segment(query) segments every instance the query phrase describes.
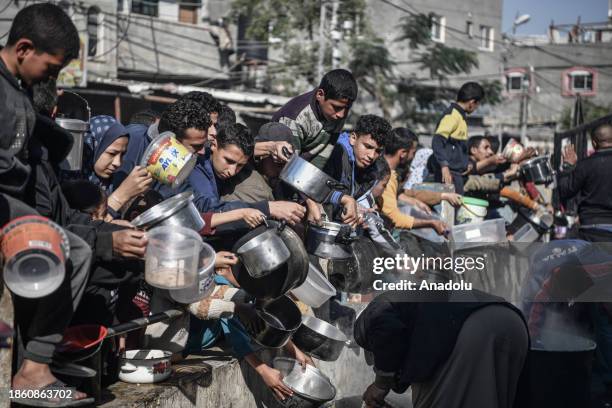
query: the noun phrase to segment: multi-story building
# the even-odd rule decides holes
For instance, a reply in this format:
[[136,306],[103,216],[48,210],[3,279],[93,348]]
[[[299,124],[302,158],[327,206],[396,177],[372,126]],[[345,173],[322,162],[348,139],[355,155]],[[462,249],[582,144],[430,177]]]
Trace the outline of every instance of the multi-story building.
[[552,135],[572,113],[578,94],[584,100],[598,106],[612,108],[612,18],[609,22],[560,25],[551,25],[548,35],[536,37],[515,38],[504,55],[503,74],[503,101],[495,110],[491,121],[509,133],[519,135],[521,127],[531,141],[549,151],[552,143]]

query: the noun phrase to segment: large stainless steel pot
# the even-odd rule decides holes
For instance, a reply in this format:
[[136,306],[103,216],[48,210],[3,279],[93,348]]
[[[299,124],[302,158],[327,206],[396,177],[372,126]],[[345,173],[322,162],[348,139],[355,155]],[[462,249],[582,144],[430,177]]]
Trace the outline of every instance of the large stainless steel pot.
[[[331,193],[333,189],[341,189],[345,186],[332,178],[312,164],[302,158],[297,154],[293,154],[282,170],[279,177],[281,180],[318,203],[322,203]],[[288,150],[284,155],[289,156]]]
[[544,234],[552,228],[554,220],[553,215],[549,213],[538,214],[535,212],[527,209],[521,206],[518,210],[519,215],[535,227],[539,234]]
[[320,225],[310,223],[308,227],[306,238],[306,249],[308,253],[324,259],[333,260],[339,260],[351,258],[351,251],[349,246],[351,241],[352,228],[349,225],[327,221],[323,221]]
[[336,361],[339,357],[348,340],[344,333],[336,327],[325,321],[312,316],[303,316],[301,325],[292,338],[294,343],[303,351],[318,359],[325,361]]
[[273,360],[273,367],[281,372],[283,377],[283,381],[295,394],[281,402],[281,405],[288,408],[314,408],[319,407],[325,403],[334,399],[336,395],[336,389],[329,379],[319,370],[313,366],[307,365],[305,369],[295,360],[290,358],[278,357]]
[[192,202],[193,196],[191,192],[185,192],[172,197],[153,207],[131,221],[132,225],[146,230],[156,226],[179,226],[189,228],[198,232],[204,228],[205,224],[200,213]]
[[250,275],[255,278],[266,276],[284,264],[289,258],[291,254],[281,238],[276,229],[268,229],[251,239],[238,248],[237,253]]
[[548,156],[541,156],[532,159],[524,163],[520,168],[523,177],[526,181],[535,183],[536,184],[550,184],[553,180],[553,170]]
[[258,332],[249,332],[255,342],[265,347],[274,348],[279,348],[285,345],[301,324],[301,314],[297,305],[285,295],[275,300],[268,302],[261,308],[257,310],[257,315],[262,321],[262,329]]
[[[294,288],[303,284],[307,277],[309,268],[309,258],[302,240],[294,230],[286,225],[280,232],[280,236],[284,243],[287,247],[291,255],[285,264],[268,275],[259,278],[255,278],[250,275],[243,264],[239,263],[232,268],[232,272],[241,288],[251,295],[259,299],[268,300],[275,299],[285,294]],[[238,248],[253,237],[266,230],[268,227],[264,226],[260,226],[243,237],[239,239],[233,247],[232,251],[236,252]],[[281,225],[278,221],[270,220],[268,222],[269,228],[277,228]]]
[[61,165],[63,169],[71,171],[80,171],[82,169],[84,138],[86,133],[90,128],[89,123],[78,119],[61,118],[57,118],[56,123],[70,133],[74,140],[72,147],[65,160]]

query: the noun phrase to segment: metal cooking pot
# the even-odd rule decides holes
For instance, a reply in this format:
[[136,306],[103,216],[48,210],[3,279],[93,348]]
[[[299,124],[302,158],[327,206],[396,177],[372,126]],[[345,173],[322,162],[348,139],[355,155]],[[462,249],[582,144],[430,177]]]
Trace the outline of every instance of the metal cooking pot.
[[376,245],[368,238],[360,236],[350,243],[349,249],[350,255],[349,259],[331,260],[328,264],[329,281],[339,290],[354,293],[369,293],[372,289],[372,283],[376,275],[372,274],[374,259],[380,255]]
[[347,259],[351,257],[351,251],[349,245],[353,238],[351,236],[353,231],[351,227],[345,224],[327,221],[323,221],[320,225],[309,223],[306,238],[306,249],[308,253],[324,259],[335,260]]
[[258,318],[262,320],[263,329],[258,332],[249,332],[255,342],[265,347],[274,348],[279,348],[285,345],[301,324],[301,314],[297,305],[287,296],[283,296],[275,300],[266,303],[262,308],[257,310]]
[[539,234],[544,234],[552,228],[554,221],[553,215],[549,213],[545,213],[541,215],[539,215],[535,212],[527,209],[521,206],[518,210],[519,215],[526,220],[535,227]]
[[286,262],[291,255],[287,247],[279,235],[277,229],[268,229],[248,241],[238,248],[237,253],[248,272],[252,277],[257,278],[268,275]]
[[316,202],[321,203],[331,194],[332,190],[344,188],[344,185],[335,180],[314,165],[302,158],[297,154],[290,155],[289,151],[285,149],[283,152],[287,157],[291,156],[281,172],[279,178],[286,183],[298,191],[304,194]]
[[285,407],[298,408],[312,408],[319,407],[325,403],[334,399],[336,395],[336,389],[329,379],[319,370],[313,366],[307,365],[305,369],[295,360],[290,358],[278,357],[273,360],[273,367],[281,372],[283,378],[283,382],[295,393],[291,396],[280,403]]
[[189,228],[198,232],[204,228],[205,224],[199,212],[193,203],[193,196],[191,192],[184,192],[163,201],[140,215],[131,221],[132,225],[146,230],[156,226],[179,226]]
[[[232,267],[232,272],[241,288],[251,295],[258,299],[269,300],[279,298],[294,288],[303,284],[307,277],[309,266],[309,258],[302,240],[294,230],[286,225],[280,232],[280,236],[286,246],[291,254],[286,263],[268,275],[259,278],[255,278],[250,275],[243,264],[239,263]],[[253,237],[269,228],[265,226],[260,226],[239,239],[233,247],[232,252],[236,252],[238,248]],[[278,221],[269,220],[268,224],[270,228],[277,228],[281,225]]]
[[78,171],[82,170],[83,152],[84,138],[86,133],[90,128],[89,123],[78,119],[61,118],[57,118],[56,123],[70,133],[74,140],[72,147],[65,160],[61,165],[63,169],[71,171]]
[[553,170],[548,156],[540,156],[527,161],[520,168],[523,177],[526,181],[535,183],[536,184],[550,184],[553,180]]
[[347,345],[348,340],[344,333],[336,327],[325,321],[312,316],[303,316],[301,325],[292,338],[294,343],[303,351],[318,359],[325,361],[336,361],[339,357],[345,345]]

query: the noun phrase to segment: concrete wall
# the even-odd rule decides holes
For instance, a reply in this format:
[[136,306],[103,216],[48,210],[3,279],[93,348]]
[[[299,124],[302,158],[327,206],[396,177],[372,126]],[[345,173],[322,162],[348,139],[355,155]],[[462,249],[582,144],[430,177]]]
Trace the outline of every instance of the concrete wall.
[[[427,14],[432,12],[445,18],[446,26],[444,37],[444,44],[450,47],[455,47],[477,52],[480,67],[470,73],[469,78],[483,77],[489,79],[498,79],[501,65],[501,48],[499,43],[494,43],[492,51],[484,51],[480,49],[480,25],[491,26],[494,31],[494,40],[501,41],[501,22],[502,0],[469,0],[458,2],[451,2],[443,0],[409,0],[395,3],[403,8],[415,12]],[[429,73],[418,68],[418,64],[408,62],[415,59],[415,51],[410,50],[407,44],[394,41],[400,35],[399,25],[402,18],[409,14],[388,4],[375,0],[368,0],[368,9],[371,25],[376,33],[383,38],[393,57],[398,63],[396,70],[402,76],[421,78],[429,78]],[[451,84],[459,85],[467,80],[464,74],[455,78],[451,78]],[[472,39],[465,33],[467,21],[472,21],[473,33]],[[459,31],[450,30],[451,27]]]

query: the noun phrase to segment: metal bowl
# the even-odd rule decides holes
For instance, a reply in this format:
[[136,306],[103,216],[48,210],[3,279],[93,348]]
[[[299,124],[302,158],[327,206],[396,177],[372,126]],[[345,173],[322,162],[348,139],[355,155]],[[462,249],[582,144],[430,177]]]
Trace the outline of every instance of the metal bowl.
[[280,357],[273,359],[273,367],[281,372],[283,376],[283,381],[295,394],[281,403],[287,407],[292,407],[307,408],[318,407],[326,402],[333,400],[336,395],[336,389],[329,379],[319,370],[313,366],[307,365],[305,370],[295,359]]
[[193,203],[193,196],[191,192],[184,192],[161,202],[140,215],[130,222],[137,228],[149,229],[155,226],[179,226],[189,228],[198,232],[204,228],[205,224],[199,212]]
[[265,347],[274,348],[279,348],[285,345],[301,324],[301,313],[297,305],[287,296],[283,296],[279,298],[265,303],[263,307],[257,311],[258,316],[263,322],[263,328],[258,332],[249,332],[255,342]]
[[280,180],[317,202],[321,203],[332,193],[332,189],[337,189],[343,187],[342,185],[318,168],[301,157],[297,154],[294,154],[284,167],[279,176]]
[[318,359],[325,361],[336,361],[339,357],[344,347],[347,343],[348,339],[341,330],[327,322],[312,316],[302,316],[302,324],[293,337],[294,343],[303,351]]

